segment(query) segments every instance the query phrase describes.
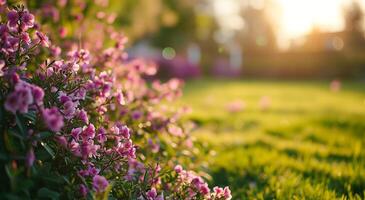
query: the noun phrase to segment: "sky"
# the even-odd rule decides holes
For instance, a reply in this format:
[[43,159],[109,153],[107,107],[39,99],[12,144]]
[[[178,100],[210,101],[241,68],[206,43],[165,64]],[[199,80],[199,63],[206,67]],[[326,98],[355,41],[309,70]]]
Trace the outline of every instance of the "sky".
[[[347,5],[353,1],[350,0],[270,0],[277,4],[280,11],[274,16],[280,27],[278,28],[279,32],[279,41],[287,41],[298,38],[311,31],[313,26],[317,26],[326,31],[337,31],[343,29],[344,25],[343,20],[343,9],[344,5]],[[217,18],[224,29],[231,30],[242,28],[244,28],[244,21],[239,18],[240,6],[249,5],[257,8],[264,7],[266,0],[248,0],[244,1],[240,0],[212,0],[213,4],[213,9]],[[365,0],[358,0],[362,5],[365,10]]]

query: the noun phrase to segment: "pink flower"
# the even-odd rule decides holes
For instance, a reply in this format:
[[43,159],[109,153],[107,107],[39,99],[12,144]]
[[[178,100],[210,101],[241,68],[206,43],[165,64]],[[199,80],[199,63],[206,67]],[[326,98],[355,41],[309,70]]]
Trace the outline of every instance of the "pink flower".
[[34,100],[37,105],[39,105],[43,104],[44,93],[43,89],[37,86],[32,86],[32,93]]
[[158,195],[156,190],[155,188],[151,188],[151,190],[147,191],[146,194],[147,200],[164,200],[163,194],[159,195]]
[[216,196],[221,196],[223,193],[223,189],[219,187],[217,187],[217,186],[213,188],[213,190]]
[[178,172],[178,174],[182,172],[183,170],[182,166],[180,165],[176,165],[174,169],[177,174]]
[[86,197],[88,192],[88,190],[86,186],[82,184],[79,186],[79,191],[82,197]]
[[155,144],[152,139],[148,139],[148,144],[151,149],[152,154],[153,153],[155,153],[159,152],[160,148],[160,145],[156,142]]
[[20,80],[20,78],[18,74],[17,73],[13,73],[11,76],[11,80],[13,84],[17,84]]
[[55,139],[56,142],[61,145],[61,146],[66,148],[67,146],[67,141],[65,137],[63,136],[56,136]]
[[81,134],[82,139],[85,141],[87,141],[89,139],[93,139],[95,136],[95,126],[93,124],[89,124],[83,131]]
[[0,60],[0,76],[1,78],[4,74],[3,68],[4,68],[6,64],[4,60]]
[[229,188],[230,187],[225,187],[224,190],[223,194],[224,193],[223,197],[224,195],[225,200],[231,200],[232,198],[231,192]]
[[50,47],[51,54],[56,57],[60,55],[62,51],[60,47],[56,46],[54,46],[54,45]]
[[[50,68],[47,68],[46,72],[46,76],[49,77],[53,75],[54,73],[54,68],[52,67],[48,67]],[[51,88],[51,92],[53,92],[53,93],[57,91],[57,88],[53,87]]]
[[154,200],[157,196],[157,192],[155,188],[150,188],[152,189],[146,192],[146,197],[147,195],[148,200]]
[[71,135],[72,135],[74,139],[79,140],[79,135],[81,134],[82,130],[82,128],[75,128],[71,130]]
[[62,7],[66,6],[68,0],[58,0],[58,4],[61,8]]
[[98,133],[98,135],[96,137],[97,141],[102,144],[106,141],[107,141],[106,132],[104,128],[99,128]]
[[93,177],[93,181],[92,184],[95,191],[99,193],[104,192],[106,188],[107,188],[109,184],[106,178],[102,176],[96,175]]
[[45,47],[49,47],[50,43],[48,37],[42,33],[38,31],[36,31],[36,35],[38,39],[38,41],[41,45]]
[[12,27],[16,27],[19,19],[19,13],[17,11],[13,10],[12,10],[7,14],[8,22],[9,26]]
[[35,160],[35,157],[34,152],[32,147],[31,150],[30,148],[26,156],[26,165],[29,167],[31,167],[33,164]]
[[9,94],[6,100],[5,105],[5,109],[13,113],[17,113],[15,112],[18,111],[22,113],[27,113],[29,105],[31,105],[34,101],[30,85],[26,83],[21,81],[16,84],[15,89],[12,93]]
[[121,134],[124,138],[129,139],[130,137],[130,130],[127,126],[123,125],[124,126],[118,126],[119,130],[119,134]]
[[27,44],[29,45],[31,43],[31,39],[28,33],[24,32],[21,34],[21,40]]
[[24,30],[28,30],[26,29],[30,28],[34,26],[34,16],[28,12],[24,12],[21,18],[24,28]]
[[65,102],[63,105],[64,109],[62,111],[66,119],[72,119],[76,111],[76,109],[77,103],[75,103],[70,100],[70,101]]
[[225,189],[218,187],[214,187],[213,190],[214,191],[213,195],[217,198],[222,199],[220,198],[224,198],[224,200],[228,200],[232,199],[232,197],[230,189],[227,187],[223,188]]
[[59,30],[59,34],[61,38],[65,38],[67,34],[67,29],[65,27],[61,27]]
[[80,144],[74,140],[72,140],[69,145],[70,151],[76,156],[80,157],[82,156],[81,153]]
[[92,166],[89,166],[87,172],[88,170],[88,174],[91,176],[94,176],[98,174],[100,171],[100,170]]
[[64,125],[63,117],[62,116],[56,107],[53,107],[49,109],[44,109],[42,113],[44,121],[48,128],[53,131],[56,132],[60,131],[61,129]]
[[90,157],[95,156],[96,156],[97,152],[97,151],[100,147],[99,145],[95,145],[93,140],[88,140],[90,141],[83,141],[83,143],[82,143],[80,148],[81,158],[82,156],[83,160],[85,160]]
[[132,115],[132,119],[137,120],[141,118],[142,116],[142,112],[138,111],[133,111],[131,115]]
[[82,109],[83,110],[80,110],[78,114],[78,118],[86,124],[90,123],[89,122],[89,121],[86,111]]
[[118,104],[121,105],[125,105],[125,100],[122,92],[120,91],[119,90],[116,94],[116,99]]
[[209,194],[210,190],[207,183],[203,183],[205,184],[201,184],[199,187],[200,193],[204,195],[205,195]]

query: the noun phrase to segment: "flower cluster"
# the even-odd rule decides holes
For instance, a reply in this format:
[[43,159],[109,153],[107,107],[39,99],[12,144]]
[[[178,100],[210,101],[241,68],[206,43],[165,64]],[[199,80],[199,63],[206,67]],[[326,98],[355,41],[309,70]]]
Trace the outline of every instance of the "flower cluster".
[[179,193],[184,195],[182,199],[198,199],[200,198],[212,200],[229,200],[232,198],[230,189],[228,187],[222,188],[218,187],[214,187],[212,192],[205,181],[201,177],[196,175],[194,172],[184,170],[180,165],[176,165],[174,169],[176,173],[177,178],[175,182],[171,187]]
[[[211,190],[203,179],[191,171],[185,171],[179,166],[175,167],[175,171],[171,170],[176,164],[189,162],[188,158],[179,155],[181,151],[185,155],[194,156],[187,148],[193,149],[192,141],[187,128],[178,120],[187,109],[173,110],[163,104],[165,100],[172,101],[181,95],[182,82],[176,78],[164,83],[157,81],[148,82],[148,77],[156,73],[156,66],[140,59],[128,60],[124,49],[127,38],[113,29],[108,29],[113,46],[99,51],[80,49],[77,45],[61,46],[52,45],[48,37],[40,31],[42,27],[35,23],[35,17],[21,5],[8,9],[1,3],[1,13],[7,19],[0,24],[1,47],[0,58],[1,73],[0,80],[0,115],[1,155],[6,155],[1,174],[8,174],[9,183],[0,188],[1,193],[22,198],[59,198],[66,199],[85,198],[104,199],[109,196],[119,199],[142,199],[151,200],[174,199],[203,199],[216,200],[231,199],[229,188],[215,188]],[[57,7],[65,7],[70,1],[58,1],[57,5],[47,4],[42,7],[43,16],[52,16],[55,25],[59,18]],[[62,33],[52,37],[56,42],[65,37],[65,29]],[[30,183],[24,188],[17,180],[25,179]],[[106,1],[99,1],[103,6]]]

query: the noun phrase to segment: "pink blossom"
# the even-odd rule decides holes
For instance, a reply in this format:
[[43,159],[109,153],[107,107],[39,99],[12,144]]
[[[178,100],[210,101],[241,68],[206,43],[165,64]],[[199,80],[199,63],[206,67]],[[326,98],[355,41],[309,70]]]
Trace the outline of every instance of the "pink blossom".
[[13,84],[17,84],[20,80],[20,78],[18,74],[17,73],[13,73],[11,76],[11,80]]
[[205,184],[201,184],[199,187],[200,193],[204,195],[208,195],[210,191],[210,190],[207,183],[203,183]]
[[83,110],[80,110],[78,114],[78,118],[86,124],[90,123],[89,122],[89,121],[86,111],[82,109]]
[[213,189],[214,193],[213,191],[213,196],[215,196],[215,197],[220,199],[223,198],[225,199],[223,200],[230,200],[232,198],[230,189],[227,187],[223,188],[225,189],[218,187],[214,187]]
[[54,45],[50,47],[50,51],[53,56],[56,57],[60,55],[62,51],[60,47],[56,46],[55,47]]
[[93,177],[93,181],[92,184],[95,191],[99,193],[104,192],[106,188],[107,188],[109,184],[106,178],[102,176],[96,175]]
[[83,159],[85,160],[90,157],[95,156],[96,156],[97,152],[97,151],[100,147],[99,145],[95,145],[93,140],[88,140],[90,141],[83,141],[83,142],[80,147],[80,152]]
[[50,43],[48,37],[42,33],[38,31],[36,31],[36,35],[38,39],[38,41],[41,45],[45,47],[49,47]]
[[232,198],[231,192],[229,188],[230,187],[225,187],[224,190],[223,194],[224,193],[223,197],[224,195],[225,200],[231,200]]
[[72,139],[69,145],[70,151],[76,156],[80,157],[82,156],[81,153],[80,144],[73,139],[73,141]]
[[141,118],[142,116],[142,112],[138,111],[133,111],[131,115],[134,120],[137,120]]
[[31,105],[34,101],[31,88],[32,89],[30,85],[24,82],[21,81],[16,84],[15,89],[12,93],[9,94],[6,100],[5,105],[5,109],[13,113],[17,111],[21,112],[22,113],[27,113],[29,105]]
[[71,135],[72,135],[74,139],[79,140],[79,135],[81,134],[82,130],[82,128],[75,128],[71,130]]
[[154,200],[157,196],[157,192],[155,188],[150,188],[152,189],[146,192],[146,197],[147,195],[148,200]]
[[32,93],[34,100],[34,102],[38,105],[44,104],[43,103],[44,93],[43,89],[37,86],[32,86]]
[[124,138],[129,139],[130,137],[130,130],[127,126],[123,125],[124,126],[118,126],[119,128],[119,132]]
[[81,136],[84,141],[85,141],[89,139],[93,139],[95,136],[95,126],[92,124],[90,124],[82,131]]
[[82,184],[79,186],[79,191],[82,197],[86,197],[88,192],[88,190],[86,186]]
[[151,140],[153,139],[148,139],[148,144],[151,149],[152,154],[153,153],[155,153],[159,152],[160,146],[157,142],[155,143]]
[[33,148],[32,148],[28,150],[26,158],[26,165],[29,167],[31,167],[33,164],[35,160],[35,156],[34,153]]
[[58,0],[58,4],[61,8],[62,7],[66,6],[68,0]]
[[67,34],[67,29],[65,27],[61,27],[58,32],[59,32],[59,34],[61,38],[65,38]]
[[63,117],[62,116],[56,107],[53,107],[49,109],[44,109],[42,113],[44,121],[48,128],[53,131],[56,132],[60,131],[61,129],[64,125]]
[[123,93],[120,91],[119,90],[116,94],[116,100],[119,105],[125,105],[125,101]]
[[21,18],[24,28],[23,26],[24,30],[25,30],[34,26],[34,16],[28,12],[24,12]]
[[164,200],[163,194],[159,195],[158,195],[156,190],[155,188],[151,188],[151,190],[147,191],[146,194],[147,200]]
[[4,60],[0,60],[0,76],[1,78],[4,74],[3,68],[4,68],[6,63],[5,62]]
[[63,147],[67,147],[67,139],[63,136],[56,136],[55,139],[55,141]]
[[341,89],[341,81],[337,80],[333,80],[330,84],[330,90],[333,92],[339,92]]
[[31,43],[31,39],[28,33],[24,32],[21,34],[21,40],[27,44],[29,45]]
[[107,141],[106,132],[104,128],[99,128],[98,131],[98,135],[96,137],[97,141],[102,144],[106,141]]
[[66,119],[71,119],[73,118],[76,111],[77,103],[75,103],[70,100],[71,101],[68,101],[63,104],[63,108],[64,108],[62,111]]
[[11,10],[7,15],[8,20],[8,24],[10,27],[14,27],[18,25],[17,24],[19,19],[19,13],[17,11],[13,10]]
[[[48,67],[50,68],[47,68],[46,72],[46,76],[49,77],[53,75],[54,73],[54,68],[52,67]],[[51,92],[56,92],[57,90],[57,88],[53,87],[51,88]]]
[[176,165],[174,169],[177,174],[178,172],[178,174],[182,172],[183,170],[182,166],[180,165]]

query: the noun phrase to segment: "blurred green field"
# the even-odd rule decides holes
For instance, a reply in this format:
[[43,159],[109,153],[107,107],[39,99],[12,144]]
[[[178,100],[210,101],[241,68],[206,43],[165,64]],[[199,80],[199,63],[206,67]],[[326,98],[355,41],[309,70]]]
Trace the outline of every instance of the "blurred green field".
[[[344,82],[340,92],[331,92],[329,88],[329,82],[308,81],[304,82],[284,81],[243,81],[221,80],[197,80],[187,82],[181,104],[192,106],[193,112],[187,116],[199,126],[194,132],[194,136],[212,150],[205,159],[209,161],[209,169],[212,175],[212,184],[223,185],[230,185],[235,199],[364,199],[365,193],[365,82]],[[245,110],[237,112],[228,112],[227,107],[230,102],[245,101]],[[265,110],[260,109],[259,101],[263,96],[267,96],[271,102],[269,109]]]

